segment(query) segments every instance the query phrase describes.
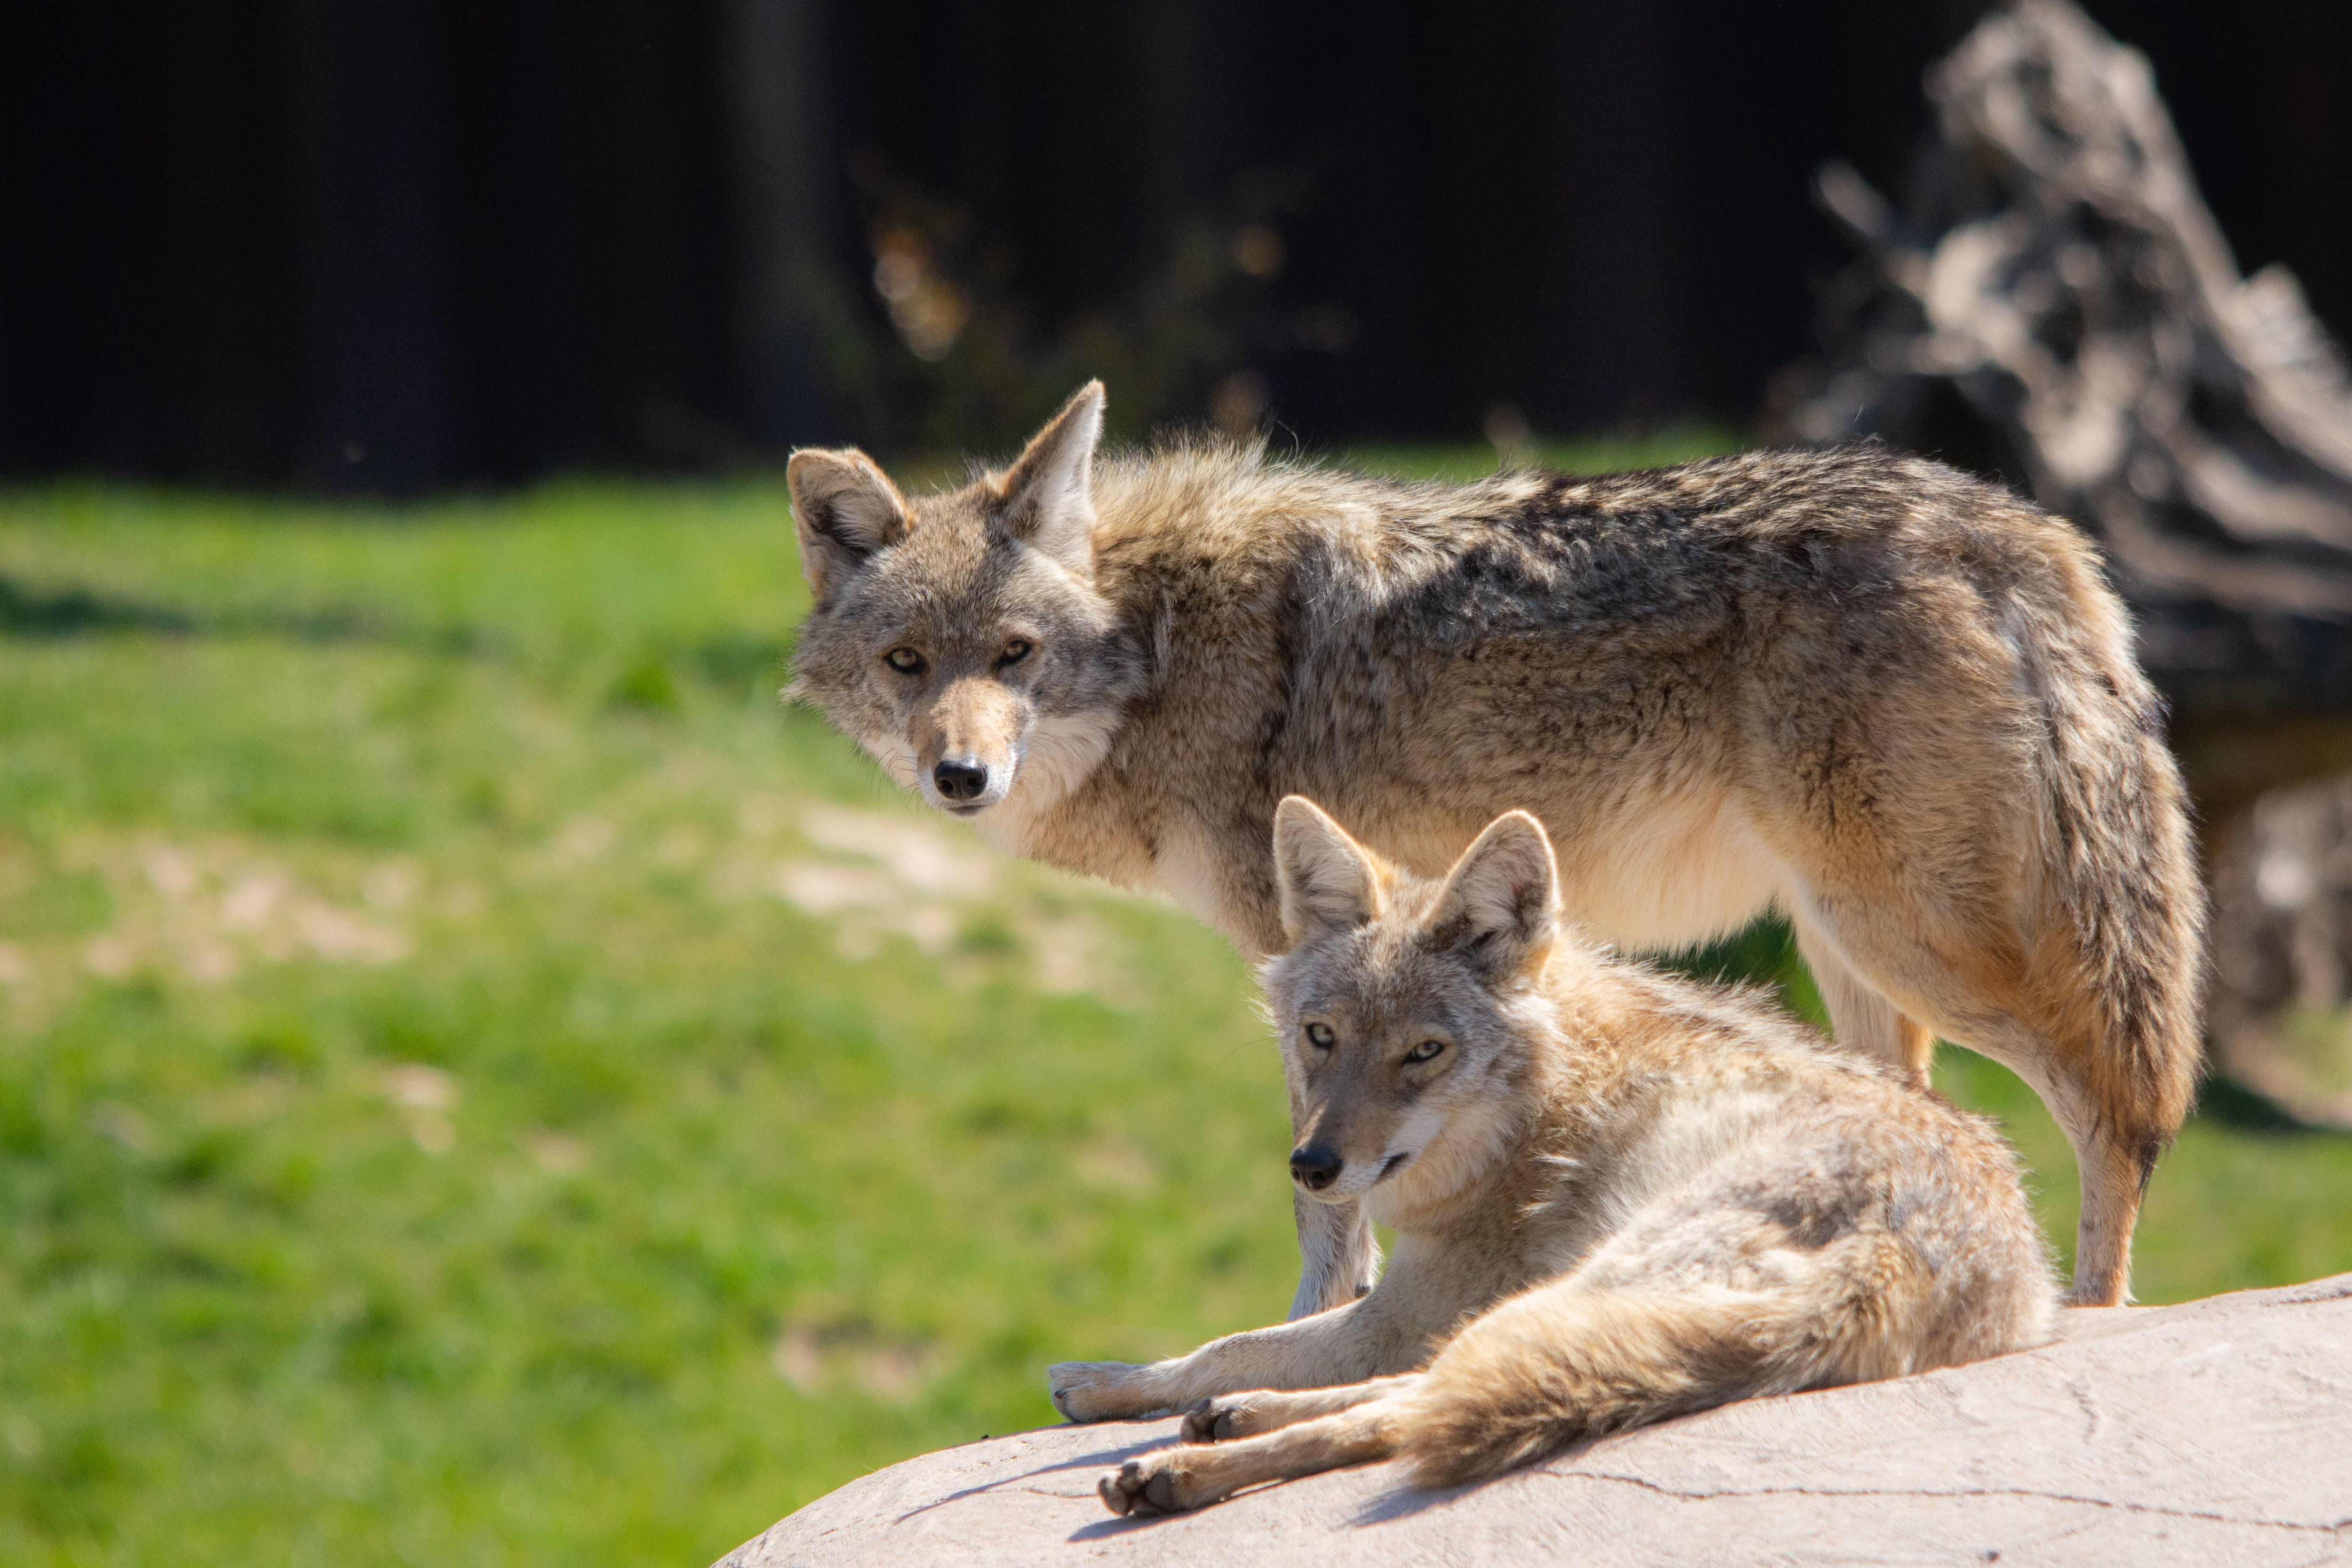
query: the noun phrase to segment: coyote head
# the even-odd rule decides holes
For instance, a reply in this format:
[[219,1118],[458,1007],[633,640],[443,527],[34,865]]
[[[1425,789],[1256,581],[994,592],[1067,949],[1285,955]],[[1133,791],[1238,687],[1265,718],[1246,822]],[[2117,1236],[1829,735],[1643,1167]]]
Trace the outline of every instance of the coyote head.
[[790,697],[812,702],[875,755],[901,784],[946,812],[971,816],[1003,802],[1028,768],[1058,795],[1100,761],[1116,715],[1138,683],[1141,660],[1094,584],[1092,460],[1101,430],[1104,389],[1090,382],[1035,436],[1014,465],[950,492],[908,500],[862,451],[801,449],[787,469],[802,561],[815,603],[798,637]]
[[1283,921],[1292,948],[1264,969],[1271,1018],[1281,1037],[1297,1123],[1290,1171],[1300,1191],[1328,1203],[1356,1198],[1391,1180],[1403,1202],[1441,1199],[1475,1177],[1496,1157],[1524,1109],[1518,1087],[1552,1014],[1537,983],[1562,942],[1559,940],[1555,863],[1547,834],[1535,816],[1515,810],[1489,825],[1441,882],[1425,881],[1381,861],[1309,801],[1291,795],[1277,807],[1274,834]]

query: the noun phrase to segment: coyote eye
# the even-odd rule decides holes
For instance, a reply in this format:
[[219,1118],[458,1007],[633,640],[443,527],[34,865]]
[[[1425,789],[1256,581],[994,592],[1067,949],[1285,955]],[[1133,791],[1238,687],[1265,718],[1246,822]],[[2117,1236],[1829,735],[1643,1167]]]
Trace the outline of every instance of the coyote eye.
[[1032,651],[1032,645],[1024,639],[1013,639],[1007,642],[999,659],[1000,668],[1017,664]]
[[886,662],[893,669],[903,674],[912,675],[921,673],[925,668],[925,660],[918,651],[908,647],[899,647],[892,649],[885,656]]
[[1318,1022],[1307,1024],[1305,1031],[1308,1041],[1318,1048],[1330,1049],[1336,1043],[1336,1034],[1328,1025]]
[[1416,1045],[1405,1054],[1404,1060],[1411,1063],[1422,1063],[1433,1059],[1445,1049],[1444,1042],[1429,1038]]

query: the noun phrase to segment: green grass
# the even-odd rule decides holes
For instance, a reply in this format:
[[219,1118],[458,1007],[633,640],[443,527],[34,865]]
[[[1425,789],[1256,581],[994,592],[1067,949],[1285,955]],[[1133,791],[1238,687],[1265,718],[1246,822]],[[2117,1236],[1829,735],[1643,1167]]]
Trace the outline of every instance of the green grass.
[[[772,697],[803,597],[781,494],[769,485],[580,485],[392,513],[70,487],[0,496],[0,1563],[89,1564],[703,1562],[860,1471],[929,1447],[1050,1421],[1039,1371],[1063,1356],[1160,1354],[1280,1314],[1294,1279],[1279,1074],[1241,964],[1179,911],[1005,862],[892,795],[849,746]],[[2141,1247],[2143,1294],[2157,1300],[2352,1268],[2352,1142],[2269,1129],[2247,1114],[2200,1119],[2157,1180]],[[2006,1073],[1947,1050],[1947,1087],[2004,1118],[2032,1160],[2054,1238],[2072,1226],[2073,1175],[2045,1115]],[[1421,472],[1475,470],[1476,454],[1387,452],[1374,460]],[[1790,971],[1784,942],[1761,931],[1727,963]],[[1630,455],[1664,461],[1721,439],[1694,431]],[[1601,467],[1613,454],[1588,447],[1547,455]]]

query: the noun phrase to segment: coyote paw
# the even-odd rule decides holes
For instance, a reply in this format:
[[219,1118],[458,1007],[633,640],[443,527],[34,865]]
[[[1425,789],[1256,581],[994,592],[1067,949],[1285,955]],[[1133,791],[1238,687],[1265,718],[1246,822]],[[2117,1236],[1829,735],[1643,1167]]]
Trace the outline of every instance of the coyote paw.
[[1150,1518],[1182,1511],[1207,1500],[1186,1498],[1180,1475],[1163,1450],[1126,1461],[1118,1470],[1105,1475],[1098,1484],[1098,1492],[1109,1512],[1124,1517]]
[[1078,1423],[1136,1417],[1152,1413],[1158,1406],[1137,1389],[1138,1375],[1147,1369],[1129,1363],[1111,1362],[1076,1362],[1054,1364],[1047,1369],[1049,1390],[1055,1406],[1066,1419]]
[[1269,1427],[1256,1417],[1258,1414],[1245,1396],[1203,1397],[1184,1413],[1180,1436],[1181,1441],[1190,1444],[1210,1444],[1255,1435]]

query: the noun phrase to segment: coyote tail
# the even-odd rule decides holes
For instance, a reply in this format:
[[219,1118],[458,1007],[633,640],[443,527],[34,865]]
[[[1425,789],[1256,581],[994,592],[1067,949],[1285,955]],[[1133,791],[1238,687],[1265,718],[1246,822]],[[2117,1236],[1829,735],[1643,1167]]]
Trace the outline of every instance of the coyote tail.
[[1654,1295],[1561,1281],[1532,1289],[1475,1321],[1444,1349],[1399,1413],[1400,1457],[1418,1487],[1449,1488],[1504,1473],[1579,1442],[1746,1397],[1872,1380],[1918,1369],[1926,1280],[1906,1247],[1881,1235],[1850,1239],[1816,1255],[1811,1285],[1771,1293],[1715,1289]]
[[2087,563],[2075,563],[2078,578],[2063,605],[2021,609],[2041,624],[2017,639],[2042,709],[2035,770],[2043,803],[2042,887],[2060,919],[2047,935],[2066,951],[2045,952],[2039,968],[2056,990],[2089,1000],[2092,1015],[2081,1020],[2101,1048],[2087,1052],[2106,1113],[2131,1112],[2133,1124],[2112,1128],[2138,1164],[2142,1182],[2188,1113],[2201,1068],[2200,1026],[2206,900],[2195,858],[2184,787],[2164,736],[2162,701],[2131,658],[2129,627],[2122,607]]

